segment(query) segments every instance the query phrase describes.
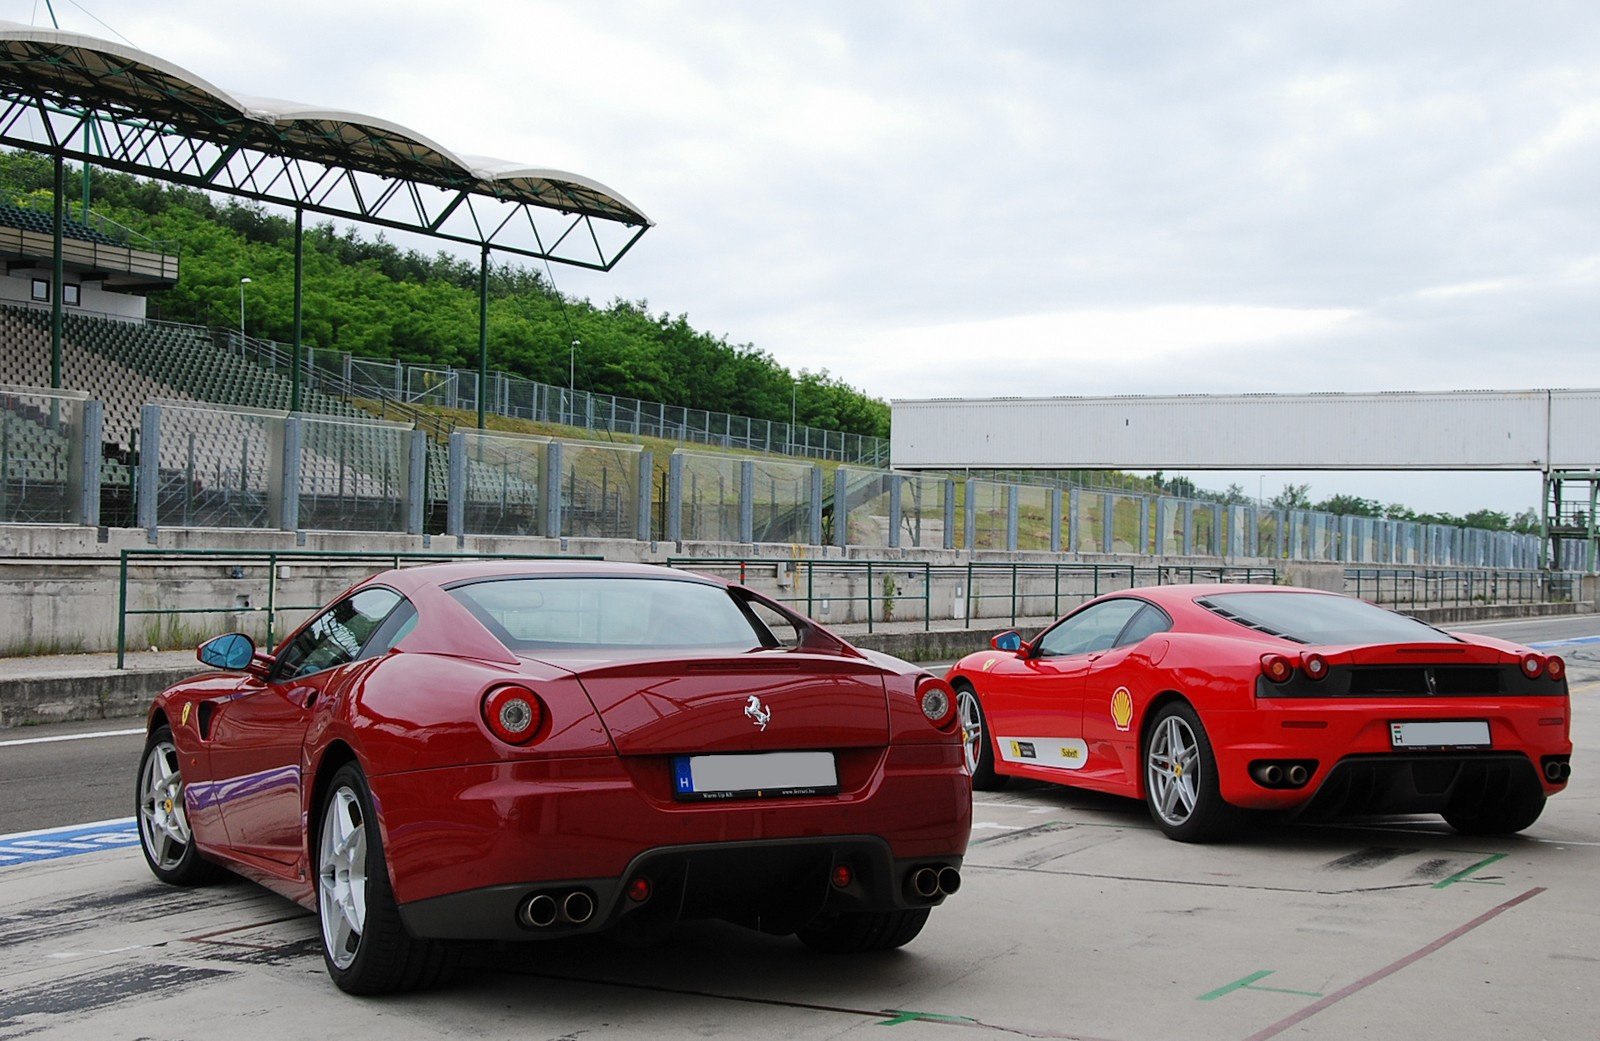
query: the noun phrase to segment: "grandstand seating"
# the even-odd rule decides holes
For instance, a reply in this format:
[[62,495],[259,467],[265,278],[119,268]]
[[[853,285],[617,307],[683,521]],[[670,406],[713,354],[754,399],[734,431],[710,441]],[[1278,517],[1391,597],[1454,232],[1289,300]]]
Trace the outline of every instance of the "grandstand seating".
[[[53,237],[54,233],[53,215],[23,207],[0,205],[0,225],[12,227]],[[63,237],[112,245],[125,246],[126,242],[85,224],[69,219],[63,220],[62,231]]]

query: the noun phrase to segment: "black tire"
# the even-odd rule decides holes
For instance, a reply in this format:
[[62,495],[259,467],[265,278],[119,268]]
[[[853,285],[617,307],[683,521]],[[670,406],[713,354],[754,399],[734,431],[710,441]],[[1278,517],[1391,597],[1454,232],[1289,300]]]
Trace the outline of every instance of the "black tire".
[[987,718],[975,690],[964,683],[956,687],[959,720],[962,726],[966,761],[972,777],[973,787],[978,790],[996,790],[1004,788],[1011,778],[996,774],[994,767],[995,759],[992,736],[989,731]]
[[223,872],[219,866],[205,859],[194,844],[185,809],[180,759],[171,729],[163,724],[149,733],[138,767],[135,789],[135,817],[138,827],[142,852],[151,871],[160,881],[179,886],[199,886],[215,881]]
[[[361,769],[352,763],[341,766],[329,781],[318,818],[315,843],[316,887],[322,948],[327,969],[334,983],[346,993],[366,995],[418,990],[439,984],[453,972],[460,952],[447,944],[411,937],[401,921],[388,876],[381,834]],[[354,904],[359,894],[365,907]]]
[[1147,806],[1154,822],[1169,838],[1184,842],[1200,843],[1224,839],[1238,830],[1246,820],[1246,811],[1228,804],[1221,798],[1214,752],[1198,714],[1187,702],[1173,701],[1158,710],[1145,731],[1142,756]]
[[1517,833],[1531,826],[1541,816],[1547,797],[1536,781],[1530,784],[1514,785],[1496,799],[1491,799],[1466,809],[1448,808],[1442,814],[1445,821],[1457,832],[1472,835],[1500,835]]
[[929,917],[929,907],[881,912],[847,912],[825,913],[797,931],[796,935],[805,945],[817,951],[829,953],[860,953],[896,949],[908,943],[918,935]]

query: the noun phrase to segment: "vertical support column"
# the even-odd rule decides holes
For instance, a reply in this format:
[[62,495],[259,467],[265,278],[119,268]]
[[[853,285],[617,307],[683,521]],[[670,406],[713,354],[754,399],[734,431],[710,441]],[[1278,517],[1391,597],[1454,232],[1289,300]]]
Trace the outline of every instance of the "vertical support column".
[[887,477],[889,494],[889,523],[888,544],[889,548],[899,548],[901,544],[900,534],[902,523],[902,483],[900,475],[890,472]]
[[965,549],[970,553],[976,549],[976,518],[977,514],[975,493],[977,482],[969,478],[965,483],[965,527],[964,534]]
[[1155,502],[1155,528],[1152,549],[1152,555],[1157,558],[1162,558],[1166,556],[1166,544],[1167,532],[1170,525],[1170,513],[1171,505],[1170,500],[1164,497],[1158,497]]
[[301,466],[303,439],[303,423],[298,417],[290,416],[284,420],[284,437],[282,459],[282,505],[281,528],[286,531],[298,531],[300,526],[300,506],[299,499],[301,480]]
[[145,405],[139,408],[139,467],[138,478],[139,528],[143,528],[151,542],[155,542],[158,498],[162,487],[162,405]]
[[1007,551],[1013,553],[1017,552],[1019,539],[1019,511],[1020,487],[1015,485],[1006,485],[1007,505],[1007,518],[1006,529]]
[[666,532],[666,539],[681,549],[682,537],[683,489],[684,456],[681,451],[675,451],[669,456],[668,475]]
[[754,461],[747,458],[740,460],[739,466],[740,496],[739,507],[739,542],[751,545],[754,541]]
[[293,323],[291,391],[290,412],[302,411],[302,362],[303,340],[302,334],[304,257],[303,248],[303,211],[298,205],[295,209],[294,265],[293,284]]
[[823,522],[824,472],[821,466],[813,465],[811,472],[810,521],[810,545],[819,546],[823,544]]
[[1115,507],[1115,495],[1105,492],[1102,496],[1102,552],[1108,555],[1114,553],[1115,539],[1114,535]]
[[1081,542],[1080,522],[1081,510],[1081,497],[1079,488],[1074,487],[1068,491],[1067,544],[1067,551],[1071,553],[1078,552]]
[[1051,552],[1060,554],[1062,545],[1062,517],[1063,495],[1061,487],[1052,487],[1050,494],[1051,530]]
[[847,547],[848,529],[848,480],[846,468],[840,465],[834,473],[833,520],[833,544],[840,549]]
[[951,550],[955,548],[956,512],[956,481],[952,478],[945,478],[944,483],[944,531],[942,543],[944,549]]
[[[63,286],[64,274],[63,241],[65,181],[63,156],[58,152],[54,156],[54,210],[53,233],[52,282],[50,289],[51,313],[51,388],[57,390],[62,388],[63,314]],[[150,539],[155,540],[154,529],[152,525]],[[87,222],[87,205],[84,216]]]
[[1182,555],[1186,557],[1194,556],[1194,514],[1195,502],[1185,500],[1182,504],[1183,532],[1182,543]]
[[479,336],[477,398],[477,428],[481,430],[486,429],[486,408],[488,373],[488,360],[487,331],[489,247],[484,243],[480,257],[479,290]]
[[654,477],[653,462],[653,451],[645,448],[639,458],[637,530],[637,538],[641,541],[652,541],[652,517]]
[[466,434],[456,430],[449,435],[447,469],[448,477],[446,534],[461,540],[465,536],[466,480],[467,459]]
[[413,429],[410,433],[407,457],[408,474],[407,487],[407,534],[420,535],[423,531],[428,488],[426,463],[429,446],[425,431]]
[[562,447],[560,441],[551,441],[545,447],[544,495],[545,502],[543,535],[550,538],[559,538],[562,534]]
[[1149,496],[1141,496],[1140,500],[1138,537],[1135,552],[1135,556],[1142,556],[1151,555],[1152,551],[1150,543],[1151,506],[1153,502]]
[[79,494],[73,508],[71,520],[84,526],[98,527],[100,515],[101,483],[101,449],[103,425],[103,405],[99,400],[89,399],[80,404],[80,428],[75,450],[77,458],[71,472],[78,478]]

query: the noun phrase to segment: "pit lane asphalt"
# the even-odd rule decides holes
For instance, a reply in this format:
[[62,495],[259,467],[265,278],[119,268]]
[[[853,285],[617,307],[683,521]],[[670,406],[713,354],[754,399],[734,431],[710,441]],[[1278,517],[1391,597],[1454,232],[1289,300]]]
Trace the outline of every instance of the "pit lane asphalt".
[[[478,949],[456,988],[395,999],[351,1000],[328,983],[317,950],[314,918],[242,880],[188,892],[155,883],[135,849],[120,845],[0,871],[0,1038],[278,1039],[283,1037],[592,1039],[797,1038],[904,1037],[1187,1038],[1244,1041],[1271,1038],[1586,1038],[1600,1036],[1600,769],[1600,643],[1560,647],[1572,667],[1575,778],[1523,837],[1486,839],[1456,835],[1434,817],[1404,817],[1360,824],[1266,826],[1227,846],[1191,847],[1164,840],[1137,803],[1041,785],[978,794],[964,886],[905,950],[877,956],[819,957],[795,943],[710,922],[684,926],[658,947],[634,948],[599,939]],[[12,741],[130,728],[121,721],[0,731],[0,785],[13,831],[127,815],[138,736],[7,744]],[[1576,617],[1474,626],[1524,643],[1600,634],[1598,621]],[[19,794],[17,763],[59,790],[56,801]]]

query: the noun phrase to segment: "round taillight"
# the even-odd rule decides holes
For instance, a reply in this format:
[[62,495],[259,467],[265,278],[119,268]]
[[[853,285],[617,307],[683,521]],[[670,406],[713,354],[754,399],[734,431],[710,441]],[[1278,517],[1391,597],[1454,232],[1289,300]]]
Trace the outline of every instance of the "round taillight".
[[1272,682],[1281,684],[1288,681],[1293,673],[1294,667],[1287,657],[1277,654],[1262,655],[1261,661],[1263,674]]
[[650,898],[652,891],[651,881],[646,876],[636,876],[628,885],[626,891],[629,900],[635,903],[644,903]]
[[1551,656],[1546,661],[1546,670],[1549,677],[1553,680],[1560,680],[1564,678],[1565,674],[1565,666],[1564,659],[1558,656]]
[[1320,654],[1310,653],[1305,656],[1302,662],[1302,669],[1308,678],[1312,680],[1320,680],[1326,677],[1329,670],[1328,663]]
[[955,716],[955,700],[950,687],[943,680],[930,676],[918,681],[917,693],[922,713],[934,726],[942,728],[950,724]]
[[1521,667],[1526,676],[1530,678],[1537,678],[1542,672],[1544,668],[1544,661],[1540,656],[1534,653],[1529,653],[1522,658]]
[[495,736],[506,743],[516,745],[526,744],[538,735],[542,725],[544,716],[543,705],[535,694],[525,688],[514,686],[504,686],[491,691],[483,701],[483,714],[486,724]]
[[831,882],[834,887],[840,889],[848,888],[853,881],[853,872],[849,864],[836,864],[832,870],[831,875]]

